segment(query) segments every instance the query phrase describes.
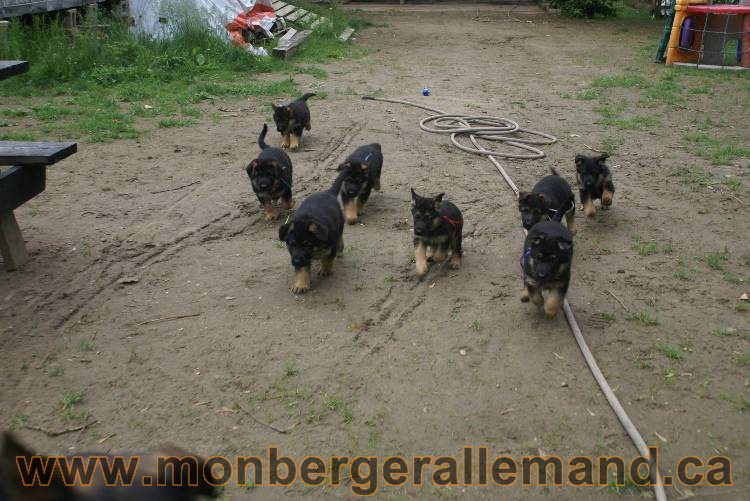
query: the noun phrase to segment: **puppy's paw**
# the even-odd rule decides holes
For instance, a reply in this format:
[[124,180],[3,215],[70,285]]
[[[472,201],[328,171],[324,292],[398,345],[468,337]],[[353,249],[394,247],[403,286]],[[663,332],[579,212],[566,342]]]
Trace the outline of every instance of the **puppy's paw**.
[[590,203],[584,206],[584,213],[587,217],[591,218],[595,216],[596,214],[596,210],[593,204],[594,203]]
[[554,310],[549,309],[549,311],[545,306],[545,316],[547,319],[551,319],[555,318],[558,312],[558,309],[554,309]]
[[293,209],[293,208],[295,205],[295,201],[292,197],[292,199],[286,200],[283,201],[283,205],[284,209],[289,210]]
[[347,217],[346,220],[347,224],[351,225],[355,225],[358,221],[358,218],[356,217]]
[[429,268],[426,264],[423,266],[417,265],[416,270],[416,275],[418,279],[422,280],[427,273],[428,273]]
[[301,284],[295,283],[291,288],[292,293],[297,294],[303,294],[309,290],[310,288],[310,284]]
[[455,270],[460,268],[461,264],[461,257],[456,255],[452,256],[448,265],[449,269],[451,269]]
[[607,207],[611,206],[613,199],[613,194],[605,191],[602,196],[601,202],[603,207]]

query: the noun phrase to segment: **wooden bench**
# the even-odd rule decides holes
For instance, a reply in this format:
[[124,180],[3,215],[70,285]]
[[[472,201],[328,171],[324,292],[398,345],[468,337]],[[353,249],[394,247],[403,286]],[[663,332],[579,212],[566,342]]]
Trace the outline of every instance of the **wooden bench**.
[[23,265],[29,259],[22,235],[13,211],[46,189],[46,167],[77,152],[77,144],[72,142],[56,143],[0,141],[0,166],[12,166],[0,172],[0,249],[6,270],[12,271]]
[[[11,166],[0,172],[0,250],[6,270],[14,271],[28,260],[28,255],[22,235],[13,211],[32,198],[43,192],[46,186],[46,168],[77,152],[77,144],[72,142],[32,142],[0,141],[0,166]],[[28,71],[28,63],[21,61],[0,61],[0,80]]]

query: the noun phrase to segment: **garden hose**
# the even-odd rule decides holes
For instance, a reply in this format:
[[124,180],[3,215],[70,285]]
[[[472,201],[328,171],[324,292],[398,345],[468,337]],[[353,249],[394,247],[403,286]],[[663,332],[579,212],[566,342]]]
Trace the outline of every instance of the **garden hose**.
[[[544,152],[534,146],[550,145],[557,141],[556,137],[545,133],[522,128],[514,121],[497,117],[448,114],[440,110],[408,101],[364,96],[362,100],[370,100],[405,105],[420,108],[436,114],[420,120],[420,128],[425,131],[435,133],[450,134],[451,142],[457,147],[466,152],[486,156],[495,166],[518,199],[519,189],[496,158],[527,159],[539,159],[545,156]],[[610,406],[633,442],[641,456],[648,458],[651,468],[654,461],[645,442],[606,380],[587,344],[568,301],[565,299],[563,305],[565,317],[583,356],[591,372],[605,396]],[[512,153],[489,150],[480,144],[478,139],[496,142],[518,149],[524,150],[529,153]],[[666,501],[667,497],[658,468],[653,468],[654,476],[654,490],[657,501]],[[459,138],[467,136],[472,146],[467,146],[459,142]]]

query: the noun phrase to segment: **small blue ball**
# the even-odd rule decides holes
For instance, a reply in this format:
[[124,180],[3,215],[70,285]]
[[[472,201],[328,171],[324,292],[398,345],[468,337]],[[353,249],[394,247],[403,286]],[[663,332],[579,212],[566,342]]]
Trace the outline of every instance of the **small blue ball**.
[[428,87],[424,87],[422,90],[422,95],[425,96],[429,96],[430,94],[430,89]]

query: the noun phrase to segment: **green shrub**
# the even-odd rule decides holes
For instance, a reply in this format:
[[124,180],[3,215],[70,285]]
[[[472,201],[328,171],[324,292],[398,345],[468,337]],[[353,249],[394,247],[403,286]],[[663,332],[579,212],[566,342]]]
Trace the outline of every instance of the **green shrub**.
[[614,0],[550,0],[550,5],[555,8],[559,8],[564,16],[584,18],[594,18],[595,16],[612,17],[617,13],[614,4]]

